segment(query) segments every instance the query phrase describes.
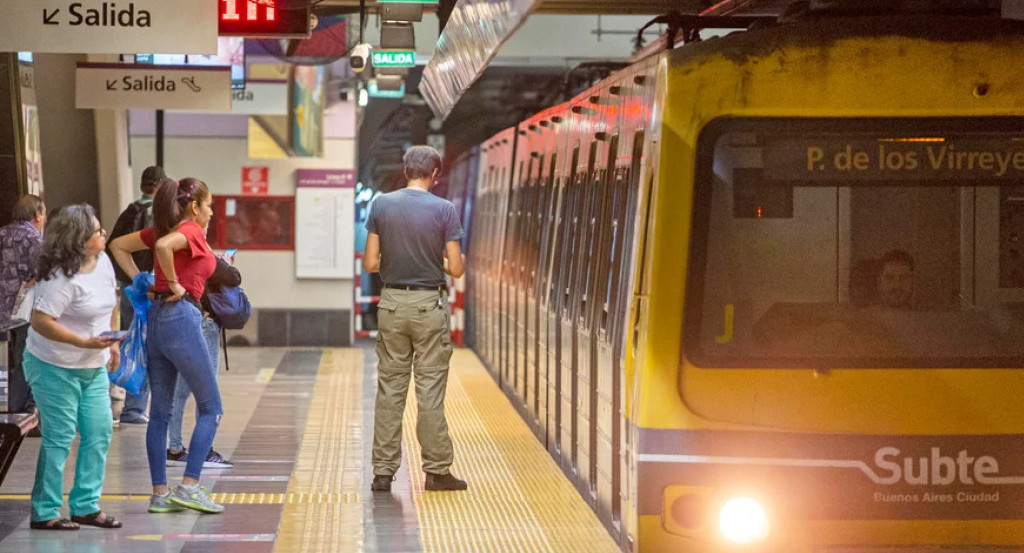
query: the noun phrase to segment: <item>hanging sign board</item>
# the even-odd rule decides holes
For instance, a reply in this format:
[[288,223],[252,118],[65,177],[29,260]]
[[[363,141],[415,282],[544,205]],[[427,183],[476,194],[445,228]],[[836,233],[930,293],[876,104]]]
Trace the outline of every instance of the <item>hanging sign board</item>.
[[76,69],[76,108],[113,109],[132,108],[198,110],[230,110],[232,106],[231,75],[229,66],[167,66],[147,65],[79,63]]
[[22,104],[34,106],[37,104],[35,88],[34,65],[19,62],[19,76]]
[[374,67],[387,68],[415,67],[415,50],[375,50],[372,55],[372,62]]
[[0,51],[22,51],[60,53],[99,53],[116,54],[138,52],[169,54],[217,54],[218,3],[211,0],[120,0],[116,1],[80,0],[47,1],[33,0],[0,0],[3,28],[0,34]]
[[287,82],[254,82],[248,81],[245,89],[232,91],[232,113],[256,115],[287,115],[288,109],[288,87]]

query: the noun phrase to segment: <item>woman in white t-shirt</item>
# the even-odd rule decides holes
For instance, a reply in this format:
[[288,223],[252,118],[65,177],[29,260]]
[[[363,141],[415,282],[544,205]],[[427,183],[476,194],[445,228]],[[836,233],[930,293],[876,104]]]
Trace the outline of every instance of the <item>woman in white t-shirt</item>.
[[[106,370],[116,370],[120,361],[118,340],[100,336],[104,332],[118,329],[116,283],[112,263],[104,252],[106,235],[90,206],[83,204],[65,207],[49,220],[39,261],[37,289],[24,361],[25,374],[32,387],[41,419],[42,442],[32,494],[31,529],[76,530],[83,524],[105,528],[121,528],[120,522],[102,512],[98,504],[104,482],[106,457],[112,434],[112,422]],[[73,486],[69,497],[70,521],[59,514],[63,504],[63,469],[77,430],[81,435]]]

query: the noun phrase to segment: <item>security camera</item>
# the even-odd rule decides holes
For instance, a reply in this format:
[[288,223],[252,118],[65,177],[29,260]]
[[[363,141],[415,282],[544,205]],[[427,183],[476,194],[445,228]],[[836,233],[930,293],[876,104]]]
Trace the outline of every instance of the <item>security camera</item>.
[[357,73],[361,73],[370,63],[371,53],[372,47],[366,43],[362,43],[357,45],[351,50],[349,59],[351,68]]

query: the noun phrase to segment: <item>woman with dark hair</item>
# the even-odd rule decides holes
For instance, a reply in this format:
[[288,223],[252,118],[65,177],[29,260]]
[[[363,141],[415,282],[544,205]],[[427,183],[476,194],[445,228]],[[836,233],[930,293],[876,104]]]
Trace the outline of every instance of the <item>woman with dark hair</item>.
[[189,456],[181,485],[168,490],[166,470],[166,450],[168,427],[177,377],[181,375],[196,399],[198,415],[188,450],[200,452],[210,451],[223,411],[213,363],[203,335],[200,301],[207,280],[215,270],[216,258],[206,241],[205,230],[212,216],[212,197],[206,184],[198,179],[187,178],[177,182],[164,178],[157,187],[153,205],[154,226],[113,240],[110,249],[116,261],[130,279],[140,272],[130,253],[148,248],[155,252],[155,300],[148,311],[147,347],[149,380],[152,393],[150,419],[147,430],[146,443],[153,488],[149,513],[178,512],[183,506],[205,513],[221,513],[224,507],[213,502],[198,482],[205,459],[203,455]]
[[[118,329],[116,282],[112,264],[104,252],[105,234],[90,206],[83,204],[64,207],[48,222],[38,265],[38,282],[24,361],[24,370],[33,391],[41,419],[42,441],[32,494],[31,529],[76,530],[82,524],[106,528],[121,528],[120,522],[102,512],[98,505],[104,480],[106,457],[112,434],[112,418],[108,393],[108,378],[104,369],[115,370],[120,362],[118,340],[102,337],[102,333]],[[77,429],[81,436],[75,470],[74,484],[69,497],[71,520],[59,517],[63,501],[63,470]]]

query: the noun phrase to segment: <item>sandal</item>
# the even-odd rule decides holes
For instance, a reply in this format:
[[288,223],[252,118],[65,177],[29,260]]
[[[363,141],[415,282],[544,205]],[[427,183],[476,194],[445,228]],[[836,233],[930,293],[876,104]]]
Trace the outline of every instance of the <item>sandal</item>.
[[71,517],[71,521],[84,525],[95,526],[95,527],[116,529],[122,527],[122,523],[112,517],[105,514],[101,511],[97,511],[97,512],[85,515],[74,515]]
[[47,521],[30,521],[30,529],[45,530],[78,530],[80,526],[70,520],[61,518]]

